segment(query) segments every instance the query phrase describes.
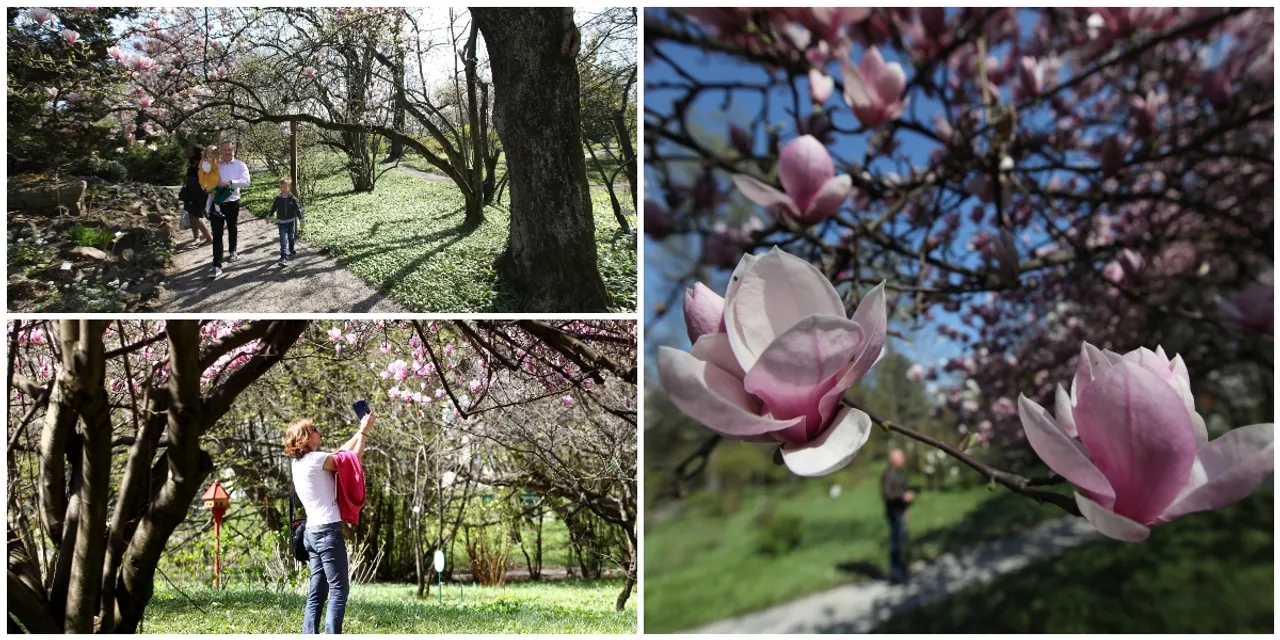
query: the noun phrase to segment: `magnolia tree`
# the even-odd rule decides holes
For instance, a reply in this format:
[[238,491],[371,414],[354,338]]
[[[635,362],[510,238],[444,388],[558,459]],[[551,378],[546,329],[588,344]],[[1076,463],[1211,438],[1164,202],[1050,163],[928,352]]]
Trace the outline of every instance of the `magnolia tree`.
[[151,594],[155,569],[171,533],[187,515],[213,467],[209,454],[202,449],[201,438],[229,409],[235,398],[281,359],[306,326],[304,321],[205,322],[65,321],[33,323],[13,322],[9,327],[8,569],[10,614],[30,632],[136,632]]
[[[9,326],[9,392],[8,503],[10,615],[28,631],[136,632],[151,595],[154,574],[170,537],[185,520],[214,467],[208,445],[234,476],[236,488],[258,502],[277,477],[283,426],[298,416],[327,421],[346,414],[352,390],[382,391],[369,399],[394,427],[370,446],[370,473],[405,481],[412,504],[419,583],[429,577],[429,552],[450,543],[473,492],[466,482],[530,488],[561,509],[566,522],[583,510],[610,524],[626,542],[618,562],[628,577],[621,604],[634,583],[636,526],[635,323],[618,321],[486,323],[312,323],[305,321],[101,321],[15,322]],[[303,403],[284,397],[274,403],[292,410],[281,412],[266,399],[273,393],[298,394],[299,359],[342,370],[355,388],[312,386],[322,397]],[[266,442],[269,460],[253,462],[261,453],[236,448]],[[435,521],[433,540],[422,533],[428,518]],[[263,522],[280,518],[264,505]],[[252,407],[236,403],[248,391]]]
[[604,310],[609,302],[597,266],[592,208],[583,157],[577,56],[580,38],[571,9],[476,9],[440,23],[437,11],[401,8],[161,8],[127,22],[122,44],[109,49],[110,56],[131,74],[129,89],[120,96],[120,108],[136,114],[126,133],[151,136],[179,130],[233,130],[258,123],[304,123],[324,131],[323,144],[343,153],[356,191],[373,191],[378,173],[377,156],[386,140],[393,160],[409,148],[450,179],[462,191],[467,225],[480,224],[497,190],[496,169],[500,153],[507,161],[511,216],[508,248],[497,266],[524,295],[527,309]]
[[[1211,441],[1201,412],[1217,404],[1260,407],[1271,386],[1273,137],[1272,11],[1235,9],[746,9],[651,10],[646,16],[646,231],[661,256],[670,293],[655,311],[659,320],[686,285],[704,279],[716,287],[734,265],[723,297],[700,282],[685,293],[684,316],[693,353],[662,347],[657,362],[662,383],[676,407],[724,436],[778,442],[780,460],[800,475],[822,475],[846,465],[868,438],[873,424],[938,447],[997,483],[1086,517],[1109,537],[1143,540],[1151,526],[1240,499],[1272,472],[1272,424],[1241,426]],[[843,393],[875,363],[892,324],[918,335],[935,333],[960,354],[944,363],[916,362],[906,376],[936,383],[964,435],[958,447],[850,406]],[[1028,444],[1055,475],[1029,479],[973,458],[967,446],[979,443],[1012,451]],[[1065,480],[1076,486],[1075,498],[1034,488]]]

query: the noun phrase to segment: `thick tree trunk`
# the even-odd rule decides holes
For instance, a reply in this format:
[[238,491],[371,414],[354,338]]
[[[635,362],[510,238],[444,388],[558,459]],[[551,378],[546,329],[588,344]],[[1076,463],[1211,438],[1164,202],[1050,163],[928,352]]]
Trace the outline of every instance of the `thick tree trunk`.
[[511,195],[509,241],[497,267],[521,296],[521,310],[535,312],[607,311],[609,302],[598,267],[593,214],[582,149],[578,74],[576,63],[578,36],[570,8],[471,8],[471,14],[487,43],[494,88],[494,122],[506,156]]
[[[406,122],[404,87],[405,65],[406,51],[403,44],[397,43],[393,67],[395,96],[393,102],[392,128],[397,131],[404,131]],[[403,158],[405,151],[405,145],[401,139],[395,138],[390,141],[389,152],[385,162],[396,162]],[[398,33],[401,28],[400,20],[397,20],[396,28]]]
[[79,489],[80,511],[67,599],[65,631],[79,633],[94,632],[94,617],[98,613],[106,547],[107,505],[109,495],[112,429],[104,385],[105,371],[105,354],[102,338],[106,323],[103,319],[102,320],[63,321],[65,334],[70,324],[79,324],[75,329],[79,337],[74,352],[63,352],[64,366],[72,369],[72,391],[83,426],[81,480]]

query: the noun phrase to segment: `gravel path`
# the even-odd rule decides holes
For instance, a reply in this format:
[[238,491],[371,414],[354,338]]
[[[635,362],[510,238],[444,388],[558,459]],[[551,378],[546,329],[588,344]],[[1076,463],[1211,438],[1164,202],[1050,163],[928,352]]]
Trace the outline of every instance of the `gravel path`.
[[911,580],[905,585],[892,585],[879,580],[844,586],[812,595],[769,609],[717,622],[689,632],[727,634],[768,633],[866,633],[892,617],[934,602],[970,587],[989,583],[1002,575],[1016,571],[1036,561],[1051,558],[1069,549],[1100,538],[1100,534],[1083,518],[1068,517],[1043,523],[1017,535],[980,544],[960,552],[945,554],[928,563],[916,563],[911,569]]
[[278,266],[279,250],[278,232],[275,223],[256,218],[246,209],[242,209],[239,220],[238,248],[239,260],[224,264],[224,274],[216,280],[206,279],[212,265],[212,245],[191,249],[190,231],[177,231],[178,244],[156,307],[159,312],[282,313],[404,313],[404,309],[349,271],[335,259],[300,238],[296,245],[297,255],[286,268]]

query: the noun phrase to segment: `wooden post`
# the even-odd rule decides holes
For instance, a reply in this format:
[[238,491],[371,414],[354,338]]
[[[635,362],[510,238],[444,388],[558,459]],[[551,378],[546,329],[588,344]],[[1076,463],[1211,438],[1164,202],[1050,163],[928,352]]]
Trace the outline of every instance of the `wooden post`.
[[220,525],[221,519],[220,514],[215,514],[214,520],[215,536],[214,580],[214,585],[215,589],[220,589]]
[[290,120],[290,156],[291,172],[290,176],[292,184],[293,193],[298,193],[298,176],[297,153],[297,120]]

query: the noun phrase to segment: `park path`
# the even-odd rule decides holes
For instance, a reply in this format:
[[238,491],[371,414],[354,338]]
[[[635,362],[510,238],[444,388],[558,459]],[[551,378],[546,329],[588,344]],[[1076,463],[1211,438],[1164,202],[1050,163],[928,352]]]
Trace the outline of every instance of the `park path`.
[[[909,582],[904,585],[892,585],[880,580],[842,586],[761,611],[721,621],[688,632],[693,633],[735,634],[758,633],[866,633],[893,617],[971,587],[989,583],[1001,576],[1021,569],[1034,562],[1051,558],[1067,550],[1100,538],[1095,528],[1082,518],[1067,517],[1046,522],[1013,536],[986,542],[956,553],[945,554],[928,563],[919,562],[912,565]],[[762,582],[767,582],[769,576],[761,576]]]
[[279,252],[278,232],[275,223],[254,217],[245,207],[241,209],[238,230],[238,261],[224,264],[224,274],[216,280],[207,280],[212,264],[212,244],[193,249],[189,230],[175,231],[175,239],[179,240],[156,307],[159,312],[287,313],[404,313],[404,309],[348,270],[337,260],[299,238],[296,244],[297,255],[286,268],[278,266]]

